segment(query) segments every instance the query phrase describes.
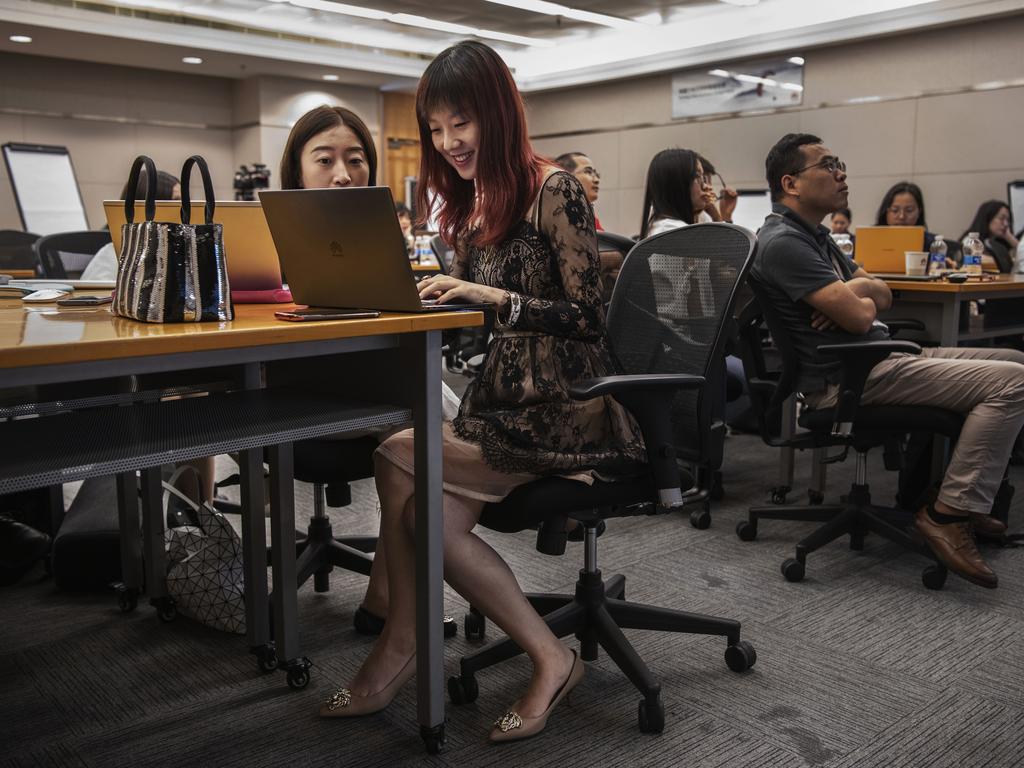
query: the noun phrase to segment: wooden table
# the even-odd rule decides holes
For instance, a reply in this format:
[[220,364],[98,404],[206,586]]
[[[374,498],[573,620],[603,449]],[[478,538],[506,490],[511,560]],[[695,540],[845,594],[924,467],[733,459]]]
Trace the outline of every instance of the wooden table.
[[[383,314],[380,318],[300,323],[277,321],[272,313],[282,305],[238,305],[234,321],[190,324],[148,324],[111,316],[107,308],[69,309],[0,300],[0,390],[16,392],[39,385],[225,366],[240,366],[245,389],[262,389],[267,366],[284,360],[290,366],[312,361],[317,369],[339,355],[382,352],[393,357],[391,366],[359,368],[355,363],[349,367],[352,389],[385,391],[412,406],[415,431],[417,538],[417,644],[418,718],[422,735],[431,751],[444,739],[444,709],[442,615],[441,424],[441,330],[483,324],[480,312],[438,312],[423,314]],[[249,487],[248,534],[253,538],[263,538],[262,482],[253,478],[263,458],[248,450],[242,462],[243,488]],[[274,524],[281,534],[295,527],[285,519]],[[337,390],[349,388],[349,381],[328,382]],[[280,580],[275,572],[275,593]]]
[[893,294],[893,306],[880,317],[883,321],[887,318],[912,318],[921,320],[926,327],[927,338],[943,346],[954,347],[965,342],[976,342],[998,337],[1024,334],[1024,311],[1016,321],[985,324],[984,316],[970,317],[965,302],[985,299],[988,306],[993,306],[1003,300],[1024,298],[1024,275],[1001,275],[982,280],[972,279],[960,284],[943,281],[929,281],[885,280]]

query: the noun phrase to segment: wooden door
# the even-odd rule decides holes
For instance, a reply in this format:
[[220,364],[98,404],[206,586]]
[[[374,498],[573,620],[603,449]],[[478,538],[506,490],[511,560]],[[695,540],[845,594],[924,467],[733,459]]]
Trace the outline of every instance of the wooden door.
[[418,129],[415,113],[415,96],[407,94],[383,92],[383,117],[382,126],[384,154],[381,183],[387,184],[391,188],[395,201],[405,203],[411,210],[415,201],[406,199],[405,178],[418,176],[420,159],[420,145]]

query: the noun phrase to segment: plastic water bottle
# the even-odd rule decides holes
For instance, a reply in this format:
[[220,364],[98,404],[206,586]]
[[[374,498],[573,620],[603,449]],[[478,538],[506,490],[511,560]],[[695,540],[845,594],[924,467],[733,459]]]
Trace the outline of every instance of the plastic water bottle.
[[943,274],[946,270],[946,261],[948,250],[945,242],[941,235],[936,235],[929,249],[929,257],[927,269],[927,274],[931,275],[936,274]]
[[414,247],[410,254],[410,261],[417,264],[420,263],[422,251],[423,251],[423,236],[416,236],[414,242]]
[[971,232],[962,240],[963,267],[963,271],[970,275],[978,275],[982,274],[982,257],[984,250],[984,246],[977,232]]
[[854,244],[851,237],[848,233],[838,233],[830,235],[838,247],[841,253],[848,259],[852,259],[854,252]]

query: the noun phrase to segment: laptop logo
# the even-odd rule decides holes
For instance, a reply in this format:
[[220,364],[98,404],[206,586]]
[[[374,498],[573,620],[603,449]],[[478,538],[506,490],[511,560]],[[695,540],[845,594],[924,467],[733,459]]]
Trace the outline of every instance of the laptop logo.
[[340,258],[344,257],[343,247],[336,241],[332,241],[329,246],[331,256],[334,257]]

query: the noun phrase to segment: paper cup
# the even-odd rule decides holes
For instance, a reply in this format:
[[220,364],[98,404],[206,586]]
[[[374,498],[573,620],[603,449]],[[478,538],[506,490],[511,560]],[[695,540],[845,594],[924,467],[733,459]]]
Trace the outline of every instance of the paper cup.
[[928,252],[905,251],[905,270],[907,275],[925,275],[927,264],[929,256]]

